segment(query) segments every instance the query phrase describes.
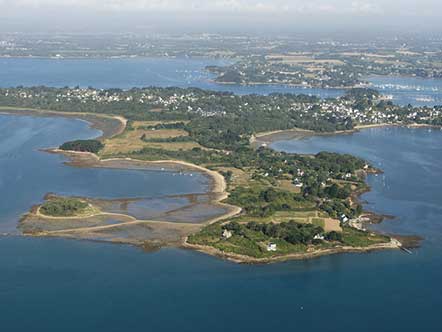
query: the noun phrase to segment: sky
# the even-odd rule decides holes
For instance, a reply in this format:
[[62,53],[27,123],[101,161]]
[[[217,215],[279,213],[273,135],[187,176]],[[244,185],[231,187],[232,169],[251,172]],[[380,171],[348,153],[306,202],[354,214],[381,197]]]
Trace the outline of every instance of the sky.
[[181,32],[185,30],[192,32],[261,32],[266,31],[295,32],[299,30],[322,30],[327,31],[352,28],[356,29],[379,30],[387,29],[412,31],[421,30],[442,30],[442,0],[0,0],[0,32],[22,31],[47,32],[51,31],[76,32],[116,32]]

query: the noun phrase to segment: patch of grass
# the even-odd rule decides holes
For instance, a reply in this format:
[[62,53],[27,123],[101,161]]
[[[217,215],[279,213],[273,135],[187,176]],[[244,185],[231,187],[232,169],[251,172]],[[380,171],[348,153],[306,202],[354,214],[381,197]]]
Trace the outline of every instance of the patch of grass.
[[319,218],[312,218],[311,220],[313,225],[319,226],[320,227],[324,229],[325,227],[325,221],[323,219]]
[[349,227],[344,227],[342,235],[342,241],[344,245],[356,247],[366,247],[374,244],[385,243],[389,242],[390,238],[386,236],[378,235],[371,235],[370,233],[362,231]]
[[278,183],[277,188],[291,192],[296,193],[301,193],[301,188],[297,187],[293,184],[292,180],[279,180]]
[[253,257],[260,258],[265,257],[267,253],[264,248],[261,247],[257,242],[242,236],[234,236],[228,240],[223,240],[216,243],[214,247],[222,251],[234,253],[248,256]]
[[121,134],[105,141],[105,147],[100,154],[104,156],[109,156],[129,153],[140,150],[144,148],[152,148],[176,151],[179,150],[190,150],[197,147],[201,147],[199,144],[192,140],[188,141],[186,140],[174,142],[167,142],[168,139],[183,137],[188,137],[188,132],[182,129],[173,128],[165,129],[159,129],[153,130],[148,128],[164,124],[164,125],[177,123],[173,121],[169,122],[151,121],[133,121],[127,129]]
[[224,175],[228,183],[229,187],[229,188],[233,189],[239,186],[246,186],[250,184],[251,178],[249,174],[244,170],[239,169],[234,167],[213,167],[214,170],[219,172]]

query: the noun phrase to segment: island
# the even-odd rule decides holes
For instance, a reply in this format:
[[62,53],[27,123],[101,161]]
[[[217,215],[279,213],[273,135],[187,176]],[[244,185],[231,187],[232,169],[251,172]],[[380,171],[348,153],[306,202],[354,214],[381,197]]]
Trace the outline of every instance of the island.
[[100,200],[86,197],[64,198],[48,195],[44,203],[33,208],[20,222],[19,229],[27,236],[56,236],[134,244],[149,249],[172,245],[201,251],[237,262],[264,263],[289,259],[303,259],[343,252],[364,252],[373,250],[401,248],[403,240],[397,236],[373,232],[366,226],[383,218],[363,210],[359,195],[369,190],[365,180],[367,174],[381,172],[367,162],[354,156],[326,152],[310,155],[279,152],[268,147],[275,135],[298,137],[321,134],[351,133],[362,126],[387,125],[421,125],[437,127],[442,123],[441,109],[437,107],[401,107],[384,100],[378,92],[368,89],[352,89],[343,97],[325,100],[310,96],[278,94],[266,96],[244,96],[196,89],[156,88],[122,90],[116,89],[108,90],[35,87],[30,88],[0,89],[0,104],[4,113],[68,116],[86,119],[98,128],[114,128],[96,139],[68,142],[47,151],[54,153],[62,153],[70,159],[69,164],[79,167],[131,168],[205,174],[211,181],[210,193],[180,197],[186,201],[178,208],[154,215],[150,210],[148,202],[141,199]]

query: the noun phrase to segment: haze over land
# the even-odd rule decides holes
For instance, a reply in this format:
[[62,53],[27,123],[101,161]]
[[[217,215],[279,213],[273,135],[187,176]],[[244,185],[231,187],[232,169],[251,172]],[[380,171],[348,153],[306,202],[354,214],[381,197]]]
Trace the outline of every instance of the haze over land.
[[213,0],[78,0],[0,0],[0,29],[4,32],[150,32],[207,32],[230,33],[234,32],[285,33],[332,32],[354,31],[371,32],[387,31],[394,32],[440,32],[441,27],[438,21],[442,7],[441,1],[435,0],[394,0],[390,1],[378,0]]

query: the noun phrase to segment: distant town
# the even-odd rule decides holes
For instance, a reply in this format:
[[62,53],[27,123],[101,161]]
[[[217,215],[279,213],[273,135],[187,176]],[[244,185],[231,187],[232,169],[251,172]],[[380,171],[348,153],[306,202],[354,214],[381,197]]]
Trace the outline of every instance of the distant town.
[[219,83],[232,84],[282,84],[308,87],[341,88],[367,87],[366,77],[373,75],[404,76],[428,78],[442,78],[442,38],[399,36],[353,41],[326,38],[270,37],[241,35],[237,36],[225,36],[213,34],[178,35],[149,35],[127,34],[99,35],[76,35],[62,34],[54,36],[33,34],[0,34],[0,57],[42,57],[59,59],[68,58],[101,58],[168,57],[191,58],[200,57],[226,60],[226,64],[221,66],[207,66],[207,70],[215,75],[214,80]]

